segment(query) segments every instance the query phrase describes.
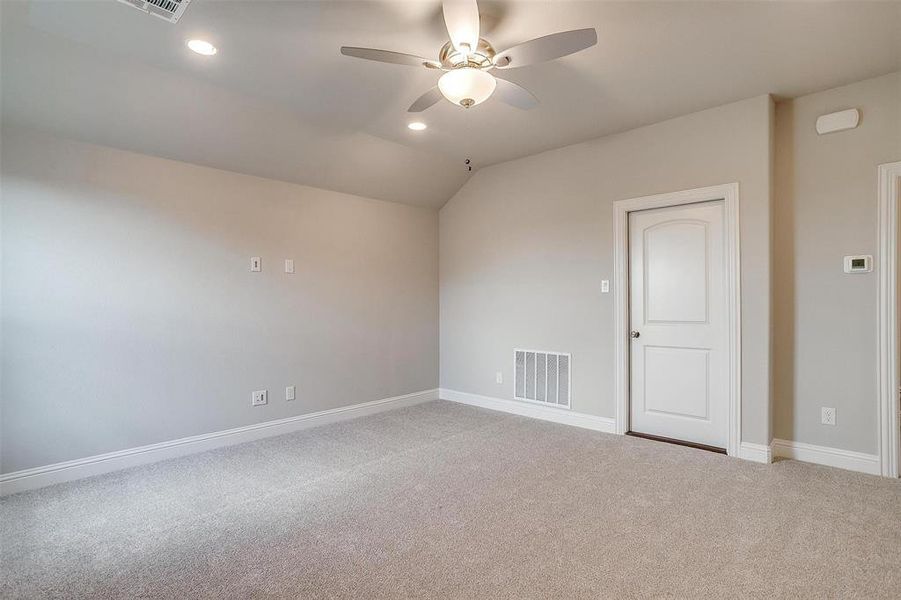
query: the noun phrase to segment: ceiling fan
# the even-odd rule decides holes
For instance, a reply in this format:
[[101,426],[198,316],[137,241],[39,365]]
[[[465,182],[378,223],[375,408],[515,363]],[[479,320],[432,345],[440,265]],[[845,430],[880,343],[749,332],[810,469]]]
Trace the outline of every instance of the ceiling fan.
[[443,15],[450,39],[439,51],[437,61],[413,55],[385,50],[343,46],[341,50],[342,55],[376,61],[444,71],[436,85],[420,97],[409,107],[408,112],[422,112],[437,103],[442,97],[459,106],[470,108],[485,101],[494,94],[503,102],[521,109],[531,109],[539,103],[532,93],[519,85],[490,73],[494,69],[500,70],[525,66],[566,56],[597,44],[597,34],[594,27],[557,33],[533,39],[499,52],[486,40],[480,37],[480,21],[477,0],[443,0]]

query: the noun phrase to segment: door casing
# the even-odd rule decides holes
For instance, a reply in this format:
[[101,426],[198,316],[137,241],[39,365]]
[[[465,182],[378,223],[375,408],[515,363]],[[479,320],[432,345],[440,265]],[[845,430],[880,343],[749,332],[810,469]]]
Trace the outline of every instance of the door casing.
[[739,183],[721,185],[623,200],[614,203],[614,255],[615,367],[616,433],[625,434],[629,429],[630,368],[629,361],[629,260],[628,217],[630,212],[718,200],[722,200],[724,205],[724,282],[726,289],[726,307],[727,349],[729,411],[727,455],[740,456],[741,438],[741,351],[739,201]]
[[900,231],[898,224],[901,208],[901,162],[882,164],[878,168],[878,213],[877,217],[878,239],[877,275],[879,283],[877,329],[878,345],[877,354],[878,406],[878,454],[881,475],[896,478],[901,474],[901,426],[899,422],[899,389],[901,385],[900,353],[899,315],[901,298],[896,297],[900,265],[898,261]]

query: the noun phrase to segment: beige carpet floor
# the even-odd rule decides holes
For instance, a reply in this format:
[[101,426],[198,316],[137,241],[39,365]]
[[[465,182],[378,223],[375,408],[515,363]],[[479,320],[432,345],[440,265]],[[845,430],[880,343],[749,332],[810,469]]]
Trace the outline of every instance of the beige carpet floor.
[[0,597],[14,598],[901,598],[901,483],[792,461],[760,465],[688,448],[588,431],[444,402],[433,403],[11,496],[0,501]]

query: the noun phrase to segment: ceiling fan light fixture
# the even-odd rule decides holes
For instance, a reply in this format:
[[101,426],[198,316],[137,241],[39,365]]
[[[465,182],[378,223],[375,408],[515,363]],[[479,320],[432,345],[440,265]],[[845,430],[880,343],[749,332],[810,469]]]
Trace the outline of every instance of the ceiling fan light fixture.
[[438,87],[442,95],[448,100],[457,105],[469,108],[485,101],[493,94],[496,86],[496,80],[492,75],[482,70],[471,67],[463,67],[446,72],[438,81]]
[[495,94],[500,101],[524,111],[538,106],[538,99],[525,88],[503,78],[496,78],[487,72],[491,69],[503,69],[526,66],[568,56],[597,44],[597,30],[589,28],[559,32],[532,39],[510,47],[498,53],[490,42],[480,36],[481,20],[477,0],[442,0],[442,10],[449,39],[439,50],[437,60],[382,49],[342,46],[340,50],[343,55],[378,62],[412,66],[445,71],[436,85],[418,97],[407,109],[407,113],[420,113],[438,103],[442,97],[455,104],[467,108],[480,104]]

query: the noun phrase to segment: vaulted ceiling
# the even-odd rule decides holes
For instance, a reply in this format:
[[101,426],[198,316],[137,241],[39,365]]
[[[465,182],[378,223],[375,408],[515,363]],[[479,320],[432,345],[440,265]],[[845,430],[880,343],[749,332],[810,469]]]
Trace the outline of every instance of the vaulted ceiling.
[[[4,124],[29,126],[87,141],[199,164],[414,205],[440,207],[469,177],[463,160],[470,158],[476,168],[761,94],[792,97],[901,69],[901,3],[719,2],[480,2],[483,35],[499,50],[533,37],[568,29],[596,27],[599,45],[561,60],[504,72],[506,77],[532,90],[541,102],[538,108],[523,112],[492,99],[468,111],[443,101],[419,116],[430,127],[421,133],[407,130],[409,103],[435,84],[439,73],[430,70],[356,60],[339,55],[340,45],[369,46],[434,57],[446,38],[439,1],[317,2],[192,0],[182,20],[173,25],[112,0],[2,3],[2,116]],[[186,50],[186,38],[208,38],[220,51],[209,59]]]

